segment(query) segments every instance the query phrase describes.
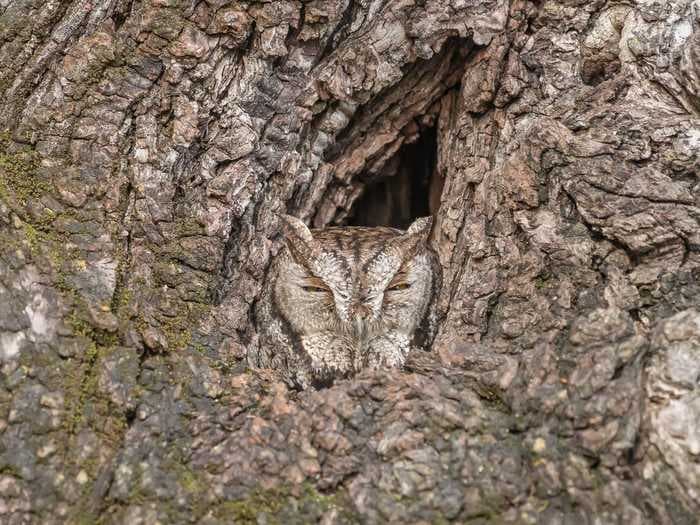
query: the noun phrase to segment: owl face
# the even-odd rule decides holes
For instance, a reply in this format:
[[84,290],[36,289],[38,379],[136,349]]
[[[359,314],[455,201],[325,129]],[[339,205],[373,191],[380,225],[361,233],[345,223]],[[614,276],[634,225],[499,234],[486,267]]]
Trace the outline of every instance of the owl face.
[[311,231],[297,218],[283,216],[287,250],[280,255],[280,265],[274,289],[274,298],[279,311],[297,336],[303,350],[311,359],[313,369],[317,372],[326,371],[334,375],[352,372],[367,366],[400,366],[410,347],[414,333],[424,317],[432,295],[433,278],[432,255],[425,245],[430,226],[430,218],[419,219],[405,232],[390,228],[363,228],[359,227],[329,228]]

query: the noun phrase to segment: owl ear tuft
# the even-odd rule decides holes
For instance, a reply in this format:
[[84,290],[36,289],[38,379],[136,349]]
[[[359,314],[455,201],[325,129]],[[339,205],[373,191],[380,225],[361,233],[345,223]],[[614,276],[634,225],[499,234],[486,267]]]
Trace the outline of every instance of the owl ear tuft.
[[414,257],[425,245],[431,230],[432,220],[432,216],[418,218],[411,224],[406,232],[395,239],[394,243],[400,252],[404,261],[407,261]]
[[279,215],[287,247],[295,260],[301,264],[306,264],[313,258],[317,251],[313,237],[307,226],[299,219],[290,215]]
[[409,227],[406,233],[410,235],[417,234],[425,234],[426,239],[430,231],[433,219],[432,216],[417,218]]
[[307,226],[299,219],[293,216],[285,214],[281,214],[280,217],[285,237],[291,240],[299,240],[308,243],[312,242],[313,238],[311,233]]

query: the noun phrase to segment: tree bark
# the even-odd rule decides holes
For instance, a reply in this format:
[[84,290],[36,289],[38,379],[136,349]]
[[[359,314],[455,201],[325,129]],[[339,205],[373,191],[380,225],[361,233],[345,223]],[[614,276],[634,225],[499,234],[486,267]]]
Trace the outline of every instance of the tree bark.
[[[612,0],[330,0],[255,2],[156,0],[0,0],[0,324],[0,520],[4,523],[387,523],[697,523],[700,503],[700,10],[693,0],[619,2]],[[414,356],[405,371],[366,372],[323,391],[289,392],[270,371],[248,367],[246,356],[258,347],[253,307],[280,241],[277,214],[290,212],[316,227],[350,222],[409,222],[421,193],[435,220],[431,241],[443,266],[439,331],[431,352]]]

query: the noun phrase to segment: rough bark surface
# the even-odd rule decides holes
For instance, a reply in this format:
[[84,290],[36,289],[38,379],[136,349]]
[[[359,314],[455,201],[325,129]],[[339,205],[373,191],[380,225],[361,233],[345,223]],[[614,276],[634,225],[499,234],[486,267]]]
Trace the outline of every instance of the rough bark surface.
[[[700,509],[700,7],[694,0],[331,0],[251,2],[156,0],[0,0],[0,231],[0,522],[5,523],[379,523],[386,522],[695,524]],[[290,392],[268,371],[247,369],[246,353],[258,345],[252,313],[272,255],[279,247],[278,212],[290,212],[317,226],[344,222],[369,182],[399,173],[401,151],[434,125],[438,152],[430,190],[436,225],[432,238],[444,271],[439,307],[442,323],[432,352],[415,356],[405,371],[364,374],[323,391]]]

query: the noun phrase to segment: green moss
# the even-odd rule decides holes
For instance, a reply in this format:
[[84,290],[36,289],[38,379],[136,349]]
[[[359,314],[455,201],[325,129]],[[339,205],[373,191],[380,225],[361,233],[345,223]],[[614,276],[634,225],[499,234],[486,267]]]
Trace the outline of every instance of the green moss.
[[[340,494],[322,494],[310,483],[303,484],[302,501],[312,502],[320,506],[324,512],[341,504],[341,499],[343,499]],[[342,504],[347,503],[343,501]]]
[[182,317],[179,317],[171,320],[167,320],[161,324],[167,343],[169,350],[181,350],[187,347],[191,341],[192,337],[190,330],[187,328],[188,324]]
[[4,475],[8,475],[17,478],[22,478],[20,471],[13,465],[6,464],[1,467],[0,468],[0,474]]
[[547,281],[541,277],[539,277],[534,280],[534,284],[537,289],[542,289],[546,287],[547,285]]
[[119,341],[116,334],[104,331],[96,328],[86,321],[83,316],[79,313],[84,307],[77,298],[78,304],[68,317],[67,321],[74,335],[84,337],[94,342],[96,346],[107,347],[112,347],[117,345]]
[[271,524],[316,522],[325,513],[333,508],[340,510],[340,517],[342,522],[357,522],[351,519],[350,505],[343,493],[327,495],[319,493],[313,485],[306,483],[302,487],[301,494],[295,496],[291,490],[285,486],[273,489],[252,491],[244,498],[238,500],[223,502],[216,507],[214,513],[217,517],[234,523],[249,524],[258,523],[258,517],[264,516],[265,523]]
[[[227,502],[221,505],[219,510],[221,517],[230,517],[235,523],[248,524],[252,524],[257,523],[257,516],[260,514],[276,514],[279,510],[279,501],[268,496],[268,494],[255,494],[243,500]],[[269,520],[268,523],[279,523],[279,520]]]
[[[262,492],[256,492],[241,500],[224,502],[219,506],[217,513],[219,517],[231,519],[234,523],[249,524],[257,523],[258,515],[274,515],[279,513],[284,502],[276,492],[272,491],[264,491]],[[270,524],[280,523],[279,520],[274,519],[266,520]]]
[[[99,411],[97,389],[98,391],[98,379],[95,365],[101,354],[109,351],[118,344],[118,338],[116,334],[97,329],[87,322],[79,312],[81,307],[79,303],[67,318],[67,323],[74,335],[80,338],[85,342],[85,346],[81,365],[77,369],[75,375],[67,378],[66,391],[69,408],[67,412],[66,426],[69,433],[74,434],[83,422],[86,405],[89,400],[95,410]],[[102,414],[106,419],[115,414],[124,417],[119,410],[112,410],[105,406]],[[117,431],[126,427],[124,423],[116,425]],[[96,430],[103,431],[104,427]],[[73,301],[78,301],[74,296]]]
[[[39,198],[51,189],[51,185],[39,175],[39,155],[25,145],[19,149],[7,133],[0,133],[0,196],[21,219],[20,229],[0,232],[0,252],[20,250],[45,274],[50,275],[55,287],[63,297],[63,302],[70,310],[64,321],[72,332],[79,349],[77,358],[65,360],[59,380],[63,383],[66,405],[63,425],[69,436],[74,436],[82,428],[88,426],[103,437],[105,444],[117,446],[122,440],[127,428],[127,420],[124,408],[115,406],[106,394],[100,393],[98,386],[98,360],[119,343],[118,335],[94,327],[89,323],[88,307],[73,284],[71,278],[83,256],[55,221],[60,218],[73,218],[80,223],[75,211],[57,213],[47,208],[39,213],[27,214],[27,201]],[[84,509],[76,509],[76,514],[70,523],[98,523],[97,519]],[[86,470],[92,479],[97,478],[97,465],[75,465]],[[120,299],[120,305],[128,303],[130,296],[126,292]],[[35,361],[33,366],[45,366]]]
[[4,93],[11,86],[12,82],[11,82],[9,77],[4,76],[0,76],[0,93]]
[[54,273],[54,283],[61,293],[71,291],[65,280],[65,268],[68,263],[73,264],[78,257],[76,251],[70,248],[70,244],[65,237],[52,230],[51,225],[58,215],[51,210],[45,209],[40,217],[31,219],[27,217],[20,218],[18,234],[3,234],[0,238],[0,248],[4,251],[23,249],[23,253],[30,256],[32,261],[44,271]]
[[122,287],[115,292],[111,306],[112,310],[115,314],[121,325],[128,322],[131,316],[129,306],[132,300],[133,294],[130,290],[124,287]]
[[118,262],[116,270],[116,275],[115,286],[110,307],[113,312],[119,317],[119,311],[129,303],[130,299],[130,292],[125,287],[125,283],[126,279],[125,276],[127,265],[127,263],[124,256],[120,253],[117,258]]
[[101,525],[104,521],[102,517],[96,515],[89,511],[79,512],[76,516],[71,517],[68,521],[68,525]]
[[150,21],[148,29],[155,34],[167,41],[175,40],[184,27],[185,23],[178,11],[174,9],[160,9],[155,13],[151,14]]
[[191,342],[192,338],[191,327],[195,325],[204,315],[208,309],[207,304],[197,303],[185,303],[184,307],[180,309],[175,317],[169,317],[160,319],[160,327],[166,338],[169,350],[180,350],[186,348]]
[[67,384],[65,389],[68,407],[66,422],[66,429],[70,435],[75,434],[79,427],[83,421],[85,404],[96,388],[97,379],[93,371],[93,367],[99,354],[98,346],[93,341],[89,341],[86,348],[84,360],[77,374],[68,378]]
[[13,151],[13,142],[8,131],[0,133],[0,197],[9,201],[11,193],[22,206],[31,198],[39,198],[51,189],[51,185],[46,181],[41,179],[38,175],[38,170],[40,163],[38,154],[29,147],[25,146]]
[[179,473],[178,480],[180,484],[186,492],[193,493],[198,493],[202,492],[205,488],[205,486],[195,473],[185,467],[182,467]]
[[236,359],[217,359],[211,366],[212,368],[219,371],[224,374],[228,374],[232,372],[236,367],[236,366],[240,364],[240,361]]
[[119,442],[126,429],[125,413],[121,407],[114,407],[109,399],[98,393],[98,376],[96,363],[100,357],[110,352],[120,342],[116,334],[97,329],[87,322],[80,313],[81,306],[78,300],[78,305],[67,318],[67,323],[74,335],[81,339],[85,344],[82,360],[73,377],[68,377],[65,388],[68,406],[66,422],[67,431],[71,434],[75,434],[84,421],[88,404],[90,413],[98,417],[95,419],[101,422],[99,428],[93,429],[107,436],[114,435],[113,441]]
[[175,237],[179,238],[191,236],[205,235],[206,234],[204,226],[193,217],[185,217],[176,220],[173,227]]
[[25,237],[30,247],[31,253],[36,255],[40,240],[40,235],[37,229],[31,225],[26,223],[22,225]]
[[201,343],[195,342],[196,343],[192,343],[192,348],[197,352],[202,355],[205,355],[207,352],[207,348],[203,345]]

